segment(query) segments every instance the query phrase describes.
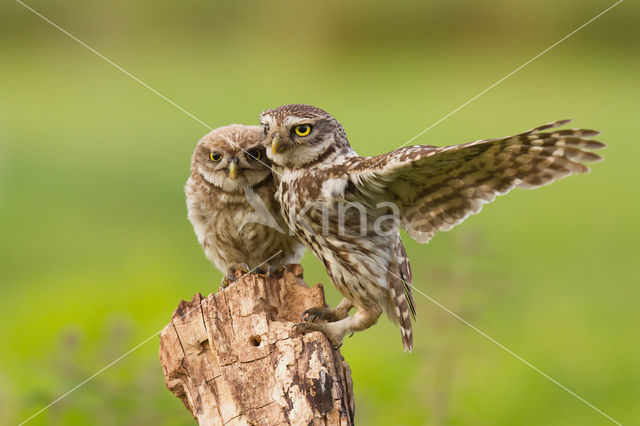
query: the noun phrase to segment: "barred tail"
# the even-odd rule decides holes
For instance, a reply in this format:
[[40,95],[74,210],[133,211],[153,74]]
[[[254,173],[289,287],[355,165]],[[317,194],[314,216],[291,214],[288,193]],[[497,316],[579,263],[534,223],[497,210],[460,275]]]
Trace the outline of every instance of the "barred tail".
[[394,280],[390,289],[390,293],[386,311],[387,315],[393,322],[399,324],[401,333],[403,345],[406,352],[412,352],[413,339],[410,309],[408,301],[404,291],[404,283],[400,280]]
[[411,316],[415,320],[416,312],[412,292],[412,276],[410,264],[403,245],[399,235],[398,236],[396,250],[397,273],[391,276],[389,282],[390,293],[386,311],[389,318],[400,326],[404,350],[408,352],[412,352],[413,335],[412,331]]

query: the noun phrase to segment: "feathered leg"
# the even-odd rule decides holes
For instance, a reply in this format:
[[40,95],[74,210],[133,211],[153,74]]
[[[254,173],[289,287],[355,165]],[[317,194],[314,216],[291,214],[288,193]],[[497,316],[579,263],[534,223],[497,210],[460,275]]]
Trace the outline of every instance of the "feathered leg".
[[304,322],[293,325],[302,332],[315,331],[320,331],[328,338],[332,345],[336,348],[340,347],[345,336],[349,334],[367,329],[376,324],[378,319],[382,313],[382,309],[378,304],[370,306],[362,307],[358,307],[355,314],[334,322],[324,323],[320,323]]
[[318,319],[327,321],[328,322],[333,322],[341,320],[347,317],[354,305],[347,298],[343,298],[341,302],[333,309],[321,307],[322,308],[311,308],[304,311],[301,316],[301,322],[314,322]]

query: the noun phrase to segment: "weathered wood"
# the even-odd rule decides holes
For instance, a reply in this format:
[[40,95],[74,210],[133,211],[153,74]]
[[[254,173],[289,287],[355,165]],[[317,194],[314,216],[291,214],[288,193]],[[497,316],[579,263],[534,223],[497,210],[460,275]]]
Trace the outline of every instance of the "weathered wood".
[[307,308],[325,306],[322,284],[309,288],[302,278],[302,267],[292,264],[281,279],[270,278],[260,275],[247,275],[223,290],[204,298],[199,293],[189,302],[182,301],[174,312],[171,321],[160,334],[160,358],[168,388],[178,397],[201,425],[276,425],[280,424],[329,425],[353,425],[354,405],[350,368],[338,350],[333,349],[325,337],[317,332],[302,335],[292,330],[292,324],[299,321],[302,312]]

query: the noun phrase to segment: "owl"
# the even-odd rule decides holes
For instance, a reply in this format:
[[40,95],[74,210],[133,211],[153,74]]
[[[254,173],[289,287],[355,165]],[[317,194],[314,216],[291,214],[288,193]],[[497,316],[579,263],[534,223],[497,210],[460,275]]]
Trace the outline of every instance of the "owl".
[[[309,105],[288,105],[262,112],[260,118],[266,133],[264,143],[274,171],[277,185],[276,197],[287,225],[323,263],[331,280],[344,298],[334,310],[320,308],[307,311],[297,326],[304,331],[322,331],[336,347],[340,345],[345,335],[368,328],[376,323],[382,312],[400,326],[405,351],[412,350],[411,318],[415,316],[410,265],[397,229],[403,228],[418,242],[425,243],[438,231],[447,231],[473,213],[478,213],[483,205],[516,187],[535,188],[574,173],[582,173],[590,170],[582,163],[602,160],[592,150],[603,148],[603,144],[590,139],[599,132],[580,129],[551,130],[570,121],[557,121],[513,136],[442,147],[420,145],[403,147],[376,157],[361,157],[352,150],[342,125],[327,112]],[[352,307],[356,308],[354,315],[348,315]]]
[[258,273],[271,272],[286,264],[299,262],[305,249],[295,236],[282,230],[287,228],[280,215],[280,210],[274,198],[275,189],[269,162],[265,155],[265,149],[261,142],[264,136],[263,127],[232,124],[212,131],[198,142],[191,160],[191,174],[185,186],[188,217],[207,258],[223,273],[222,286],[225,287],[234,280],[236,271],[240,270],[247,273],[255,268]]

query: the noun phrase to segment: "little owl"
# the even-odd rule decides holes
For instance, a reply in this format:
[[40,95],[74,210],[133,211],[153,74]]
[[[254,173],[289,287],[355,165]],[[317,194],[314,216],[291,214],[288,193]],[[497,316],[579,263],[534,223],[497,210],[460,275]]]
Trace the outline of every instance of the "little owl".
[[[549,130],[565,124],[568,120],[547,124],[514,136],[443,147],[411,145],[376,157],[360,157],[352,149],[341,124],[327,112],[309,105],[287,105],[261,113],[261,121],[266,133],[264,144],[272,161],[277,185],[276,197],[287,225],[324,264],[331,280],[345,299],[334,309],[313,309],[303,313],[303,322],[296,325],[304,330],[323,332],[335,346],[339,346],[345,335],[374,326],[383,310],[392,321],[400,324],[404,350],[412,350],[411,316],[415,314],[411,288],[411,270],[397,229],[402,228],[418,242],[425,243],[438,231],[449,230],[471,214],[478,213],[483,205],[516,187],[535,188],[571,174],[589,171],[582,163],[601,160],[591,151],[605,146],[590,139],[599,132],[581,129]],[[355,314],[349,315],[351,307],[357,308]]]
[[265,155],[265,148],[260,144],[265,132],[262,127],[234,124],[216,129],[201,139],[195,149],[191,163],[191,175],[186,184],[185,189],[189,219],[206,256],[223,274],[223,287],[235,280],[235,272],[241,270],[247,273],[257,267],[257,272],[267,272],[289,263],[298,263],[304,252],[304,246],[293,236],[281,230],[286,229],[274,197],[274,186],[269,161]]

